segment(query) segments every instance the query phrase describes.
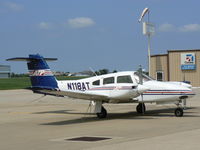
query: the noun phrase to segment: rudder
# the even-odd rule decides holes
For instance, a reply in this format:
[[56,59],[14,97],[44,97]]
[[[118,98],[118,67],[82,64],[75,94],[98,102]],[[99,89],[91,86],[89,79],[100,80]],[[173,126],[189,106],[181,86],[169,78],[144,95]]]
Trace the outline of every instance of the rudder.
[[29,57],[19,57],[8,59],[6,60],[11,61],[27,61],[28,71],[29,69],[29,74],[32,86],[32,88],[38,88],[53,89],[57,89],[58,87],[57,82],[55,77],[51,71],[46,61],[50,61],[57,60],[56,58],[44,58],[40,55],[38,54],[34,54],[36,55],[29,55]]

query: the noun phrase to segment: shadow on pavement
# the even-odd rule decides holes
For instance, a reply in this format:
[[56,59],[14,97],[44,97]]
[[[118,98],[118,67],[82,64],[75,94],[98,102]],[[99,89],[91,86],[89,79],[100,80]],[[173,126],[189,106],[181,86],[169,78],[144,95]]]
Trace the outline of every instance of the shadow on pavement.
[[[168,109],[163,109],[149,110],[144,113],[146,114],[139,114],[136,112],[118,113],[109,113],[108,111],[108,115],[107,118],[103,119],[100,119],[96,117],[96,114],[92,113],[85,113],[69,112],[74,110],[62,110],[54,111],[38,112],[33,114],[44,114],[48,113],[63,114],[72,114],[83,115],[83,117],[77,118],[74,119],[61,121],[51,122],[40,124],[41,125],[65,125],[76,124],[92,122],[101,121],[106,121],[120,119],[130,119],[139,120],[154,119],[158,119],[162,117],[175,117],[174,112],[175,108],[166,108]],[[188,108],[188,109],[184,111],[184,116],[182,117],[200,117],[200,116],[196,115],[195,116],[196,112],[194,110],[198,108],[192,107],[192,108]],[[190,111],[191,110],[193,111]]]

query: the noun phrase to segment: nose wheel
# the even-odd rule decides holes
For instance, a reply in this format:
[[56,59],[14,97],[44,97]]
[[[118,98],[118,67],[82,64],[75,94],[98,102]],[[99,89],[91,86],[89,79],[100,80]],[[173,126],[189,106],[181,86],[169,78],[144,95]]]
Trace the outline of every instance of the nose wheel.
[[176,107],[174,114],[175,112],[175,116],[178,117],[182,117],[184,112],[183,113],[183,108],[179,108],[181,107],[177,108]]
[[100,118],[106,118],[107,117],[107,113],[106,109],[102,106],[101,108],[101,112],[100,113],[96,113],[98,118],[102,119]]

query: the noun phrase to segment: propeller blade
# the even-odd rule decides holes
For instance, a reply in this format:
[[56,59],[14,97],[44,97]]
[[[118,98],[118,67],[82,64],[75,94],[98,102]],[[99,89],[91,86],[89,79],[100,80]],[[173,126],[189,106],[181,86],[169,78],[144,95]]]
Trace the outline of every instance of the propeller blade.
[[141,95],[141,100],[142,104],[141,102],[142,110],[142,114],[146,113],[145,112],[144,98],[143,95],[144,97],[143,93],[149,90],[150,90],[150,88],[143,85],[143,76],[142,67],[140,64],[138,71],[139,80],[138,89],[138,93],[142,94]]
[[139,84],[143,85],[141,84],[143,84],[143,79],[142,70],[142,66],[140,64],[138,71],[139,80]]

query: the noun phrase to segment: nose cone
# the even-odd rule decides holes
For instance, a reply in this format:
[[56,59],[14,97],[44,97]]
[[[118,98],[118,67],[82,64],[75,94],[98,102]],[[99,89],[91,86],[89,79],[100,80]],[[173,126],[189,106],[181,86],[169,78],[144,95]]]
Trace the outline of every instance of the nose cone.
[[192,97],[196,95],[195,91],[191,90],[193,89],[188,88],[188,92],[184,95],[186,95],[191,98]]
[[179,97],[180,99],[189,98],[193,97],[195,94],[191,87],[191,85],[187,84],[183,83],[185,84],[178,84],[180,85],[176,84],[171,85],[171,87],[169,87],[175,91],[180,91],[178,93],[182,96]]
[[192,88],[192,85],[186,83],[182,83],[182,85],[190,89]]
[[141,94],[149,90],[150,90],[150,88],[146,86],[139,84],[138,85],[137,89],[139,94]]

